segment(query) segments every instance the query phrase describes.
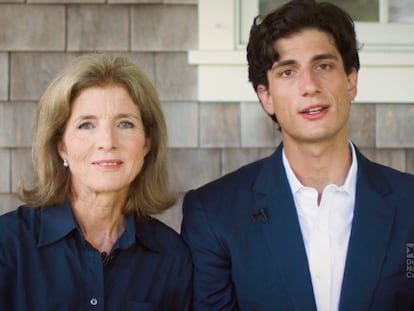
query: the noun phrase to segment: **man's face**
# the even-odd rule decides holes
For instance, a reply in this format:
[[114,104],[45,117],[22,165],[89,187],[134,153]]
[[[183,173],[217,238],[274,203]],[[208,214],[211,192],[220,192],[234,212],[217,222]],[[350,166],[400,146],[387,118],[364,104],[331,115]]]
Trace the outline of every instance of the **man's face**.
[[264,108],[269,114],[275,114],[282,131],[283,140],[285,144],[291,142],[297,144],[327,141],[347,137],[348,133],[347,123],[351,101],[355,98],[357,89],[357,72],[354,68],[348,76],[345,72],[341,56],[334,43],[333,39],[326,33],[315,29],[307,29],[288,37],[279,39],[275,43],[275,48],[279,54],[279,60],[275,62],[267,74],[269,84],[268,88],[262,85],[258,85],[257,92]]

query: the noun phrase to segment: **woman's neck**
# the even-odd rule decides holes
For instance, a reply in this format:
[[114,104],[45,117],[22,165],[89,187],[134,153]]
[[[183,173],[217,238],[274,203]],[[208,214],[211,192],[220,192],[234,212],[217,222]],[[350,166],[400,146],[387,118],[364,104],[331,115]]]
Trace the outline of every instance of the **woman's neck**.
[[115,199],[107,197],[98,196],[94,198],[88,199],[77,197],[72,202],[72,207],[75,217],[86,240],[95,248],[101,252],[109,253],[115,243],[125,230],[125,217],[122,212],[122,208],[125,200]]

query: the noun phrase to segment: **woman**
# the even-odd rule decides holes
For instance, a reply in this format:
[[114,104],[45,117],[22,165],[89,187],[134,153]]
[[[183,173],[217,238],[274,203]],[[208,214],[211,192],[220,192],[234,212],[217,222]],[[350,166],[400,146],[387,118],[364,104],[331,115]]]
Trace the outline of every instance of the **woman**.
[[191,297],[191,262],[188,249],[175,232],[149,215],[163,211],[174,202],[167,191],[166,148],[167,139],[165,122],[156,91],[144,74],[126,58],[102,54],[81,56],[49,86],[39,103],[36,117],[33,153],[35,180],[33,187],[29,189],[20,185],[18,195],[27,205],[0,217],[0,310],[13,310],[187,310]]

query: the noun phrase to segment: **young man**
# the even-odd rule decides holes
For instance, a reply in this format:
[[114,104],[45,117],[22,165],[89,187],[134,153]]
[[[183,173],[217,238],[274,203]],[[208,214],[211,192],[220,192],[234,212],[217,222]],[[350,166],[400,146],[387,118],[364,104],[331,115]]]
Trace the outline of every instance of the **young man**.
[[303,0],[290,2],[261,19],[256,19],[251,31],[247,52],[250,79],[264,109],[280,127],[283,142],[270,157],[248,165],[220,179],[187,194],[184,201],[184,215],[182,234],[192,250],[194,266],[194,286],[193,309],[201,310],[414,310],[414,280],[407,271],[410,246],[414,247],[414,177],[374,163],[365,158],[348,139],[348,121],[351,103],[356,96],[359,65],[358,51],[353,22],[346,12],[331,4]]

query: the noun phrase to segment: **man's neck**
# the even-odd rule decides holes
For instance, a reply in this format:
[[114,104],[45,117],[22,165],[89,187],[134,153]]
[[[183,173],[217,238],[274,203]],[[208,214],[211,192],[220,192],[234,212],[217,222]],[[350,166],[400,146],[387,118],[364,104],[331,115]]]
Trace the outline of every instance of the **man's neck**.
[[284,143],[285,154],[294,173],[300,182],[305,186],[315,188],[321,196],[325,187],[330,184],[334,184],[340,186],[344,183],[350,167],[352,163],[352,156],[348,140],[344,140],[340,142],[330,143],[294,144]]

